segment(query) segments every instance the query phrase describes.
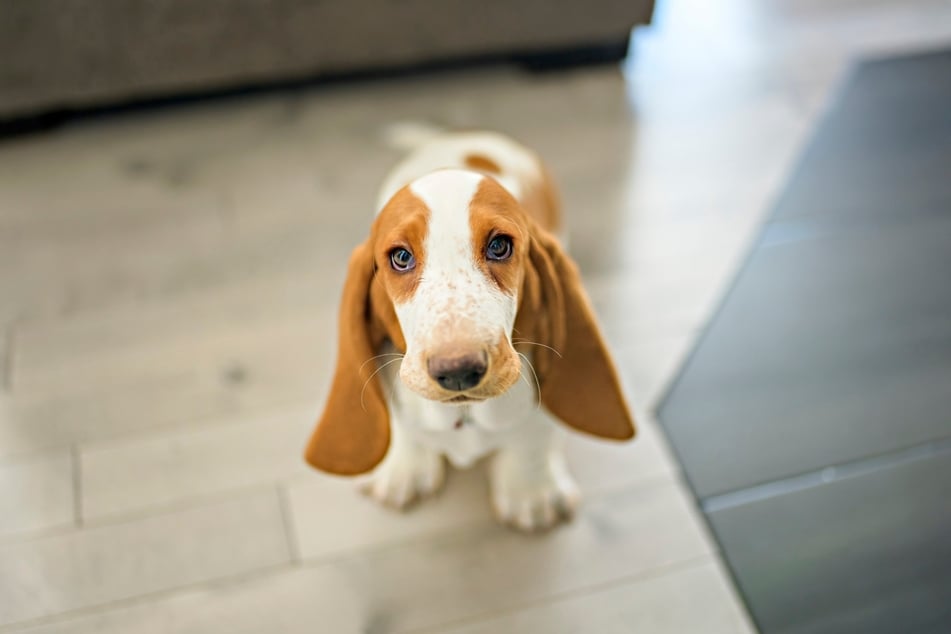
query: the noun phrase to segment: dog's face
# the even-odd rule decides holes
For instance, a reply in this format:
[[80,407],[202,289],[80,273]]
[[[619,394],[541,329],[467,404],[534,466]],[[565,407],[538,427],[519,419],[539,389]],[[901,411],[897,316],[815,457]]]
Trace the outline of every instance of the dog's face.
[[[336,474],[357,474],[369,471],[385,457],[390,437],[390,413],[376,363],[387,341],[403,354],[399,377],[407,387],[426,398],[449,404],[462,404],[503,395],[519,378],[521,366],[515,346],[531,344],[533,375],[540,404],[561,421],[577,429],[603,438],[626,439],[634,434],[633,422],[621,392],[615,371],[602,339],[576,269],[553,236],[532,220],[513,197],[493,178],[465,170],[444,170],[431,173],[397,192],[378,215],[368,240],[353,250],[340,307],[337,366],[327,405],[307,448],[306,459],[315,467]],[[393,361],[386,356],[379,365]]]
[[471,171],[445,170],[423,177],[398,192],[381,211],[374,229],[373,254],[378,276],[394,308],[406,347],[399,375],[406,386],[426,398],[448,403],[468,403],[498,396],[510,388],[520,377],[520,360],[511,342],[528,251],[529,232],[526,219],[516,200],[494,180]]

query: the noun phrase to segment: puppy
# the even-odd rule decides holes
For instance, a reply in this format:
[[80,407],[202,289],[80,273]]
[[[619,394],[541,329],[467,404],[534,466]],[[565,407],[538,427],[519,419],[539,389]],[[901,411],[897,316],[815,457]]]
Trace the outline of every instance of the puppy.
[[335,376],[325,409],[306,449],[306,459],[314,467],[333,474],[352,475],[373,472],[366,486],[372,497],[397,508],[437,491],[445,479],[445,458],[461,469],[488,455],[492,505],[499,520],[526,531],[545,529],[572,515],[580,497],[566,466],[559,442],[560,423],[601,438],[620,440],[634,437],[634,423],[575,266],[554,237],[560,226],[557,198],[545,168],[534,153],[502,135],[482,132],[443,135],[424,144],[393,170],[381,189],[377,216],[367,240],[355,249],[350,259],[339,316],[339,346]]

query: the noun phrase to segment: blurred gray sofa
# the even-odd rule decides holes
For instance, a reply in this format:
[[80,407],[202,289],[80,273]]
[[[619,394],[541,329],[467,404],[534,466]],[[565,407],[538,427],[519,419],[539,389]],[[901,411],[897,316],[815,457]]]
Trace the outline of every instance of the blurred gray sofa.
[[650,21],[654,0],[103,0],[5,0],[0,3],[0,120],[64,109],[79,108],[366,71],[375,71],[455,60],[526,55],[538,61],[547,52],[566,54],[573,50],[597,50],[597,46],[619,46],[626,41],[633,26]]

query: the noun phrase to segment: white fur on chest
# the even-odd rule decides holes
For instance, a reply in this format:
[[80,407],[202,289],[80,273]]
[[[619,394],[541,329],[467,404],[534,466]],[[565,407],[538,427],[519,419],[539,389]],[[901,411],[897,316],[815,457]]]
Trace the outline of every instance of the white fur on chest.
[[383,371],[392,424],[414,440],[444,455],[458,468],[465,468],[504,445],[523,432],[522,426],[539,408],[535,390],[525,376],[503,395],[478,403],[463,405],[445,404],[423,398],[403,385],[394,364]]

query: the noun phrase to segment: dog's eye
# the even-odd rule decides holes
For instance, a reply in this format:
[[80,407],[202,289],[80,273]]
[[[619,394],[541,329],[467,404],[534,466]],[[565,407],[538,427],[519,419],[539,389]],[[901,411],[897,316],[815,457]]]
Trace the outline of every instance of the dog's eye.
[[415,258],[409,251],[403,248],[397,248],[390,252],[390,262],[393,269],[400,272],[410,271],[414,268],[416,263]]
[[490,260],[500,261],[505,260],[511,257],[513,250],[512,241],[510,237],[503,235],[498,235],[490,240],[486,248],[486,257]]

